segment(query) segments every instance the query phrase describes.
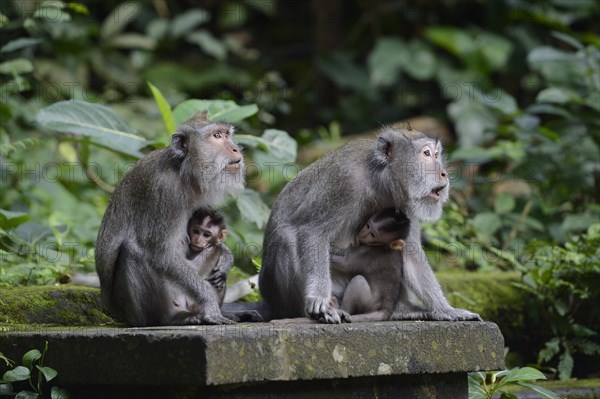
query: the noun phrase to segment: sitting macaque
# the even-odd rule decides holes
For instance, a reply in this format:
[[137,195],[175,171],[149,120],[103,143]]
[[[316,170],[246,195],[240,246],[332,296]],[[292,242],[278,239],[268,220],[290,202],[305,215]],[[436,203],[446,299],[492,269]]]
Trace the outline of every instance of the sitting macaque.
[[[356,236],[354,244],[342,255],[332,255],[331,259],[332,277],[335,282],[332,300],[333,306],[338,303],[341,310],[350,314],[352,321],[377,321],[389,319],[400,296],[401,290],[402,250],[405,244],[404,239],[409,235],[410,221],[406,216],[392,208],[388,208],[371,216]],[[336,292],[335,287],[346,287],[343,291]]]
[[225,246],[224,241],[228,234],[223,217],[218,211],[206,208],[202,208],[195,211],[188,223],[187,233],[188,239],[186,257],[197,270],[201,278],[209,282],[215,290],[219,299],[219,305],[222,305],[225,295],[227,275],[233,264],[233,256],[230,250]]

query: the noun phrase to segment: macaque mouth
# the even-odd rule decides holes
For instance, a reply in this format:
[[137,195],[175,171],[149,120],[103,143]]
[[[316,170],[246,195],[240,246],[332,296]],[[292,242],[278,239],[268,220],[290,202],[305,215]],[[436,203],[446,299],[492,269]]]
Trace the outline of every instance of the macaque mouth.
[[197,246],[193,244],[190,244],[190,249],[191,247],[192,251],[196,252],[200,252],[204,250],[205,248],[206,247]]
[[235,161],[231,161],[225,166],[225,170],[228,171],[237,171],[240,169],[241,159]]
[[446,186],[447,185],[443,185],[435,188],[429,193],[428,197],[435,198],[433,199],[438,199],[440,198],[440,194],[439,194]]

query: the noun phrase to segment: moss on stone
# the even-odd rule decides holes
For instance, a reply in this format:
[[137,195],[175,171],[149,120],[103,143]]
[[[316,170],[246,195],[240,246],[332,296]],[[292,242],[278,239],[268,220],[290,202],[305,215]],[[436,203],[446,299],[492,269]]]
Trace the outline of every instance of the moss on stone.
[[8,324],[53,324],[73,326],[80,325],[97,325],[114,322],[102,309],[99,298],[99,290],[94,288],[74,286],[33,286],[29,287],[0,288],[0,322]]

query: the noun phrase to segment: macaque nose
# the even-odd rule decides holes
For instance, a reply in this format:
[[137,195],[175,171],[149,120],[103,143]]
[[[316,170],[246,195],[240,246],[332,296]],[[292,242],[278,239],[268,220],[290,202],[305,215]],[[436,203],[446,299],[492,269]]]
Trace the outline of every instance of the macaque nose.
[[448,177],[447,176],[447,171],[444,169],[442,169],[441,173],[441,177],[444,178]]

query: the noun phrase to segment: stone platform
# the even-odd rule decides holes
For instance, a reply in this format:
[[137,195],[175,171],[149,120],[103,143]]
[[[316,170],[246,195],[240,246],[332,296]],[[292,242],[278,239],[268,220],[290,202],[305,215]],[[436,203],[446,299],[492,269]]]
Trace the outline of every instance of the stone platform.
[[60,372],[54,384],[68,389],[72,397],[99,398],[311,398],[467,398],[467,371],[504,369],[503,339],[497,325],[485,322],[410,322],[406,321],[324,325],[304,322],[282,323],[249,323],[226,326],[202,326],[139,328],[106,328],[72,327],[46,328],[8,327],[0,330],[0,351],[17,362],[28,349],[43,348],[44,340],[50,342],[45,364]]

